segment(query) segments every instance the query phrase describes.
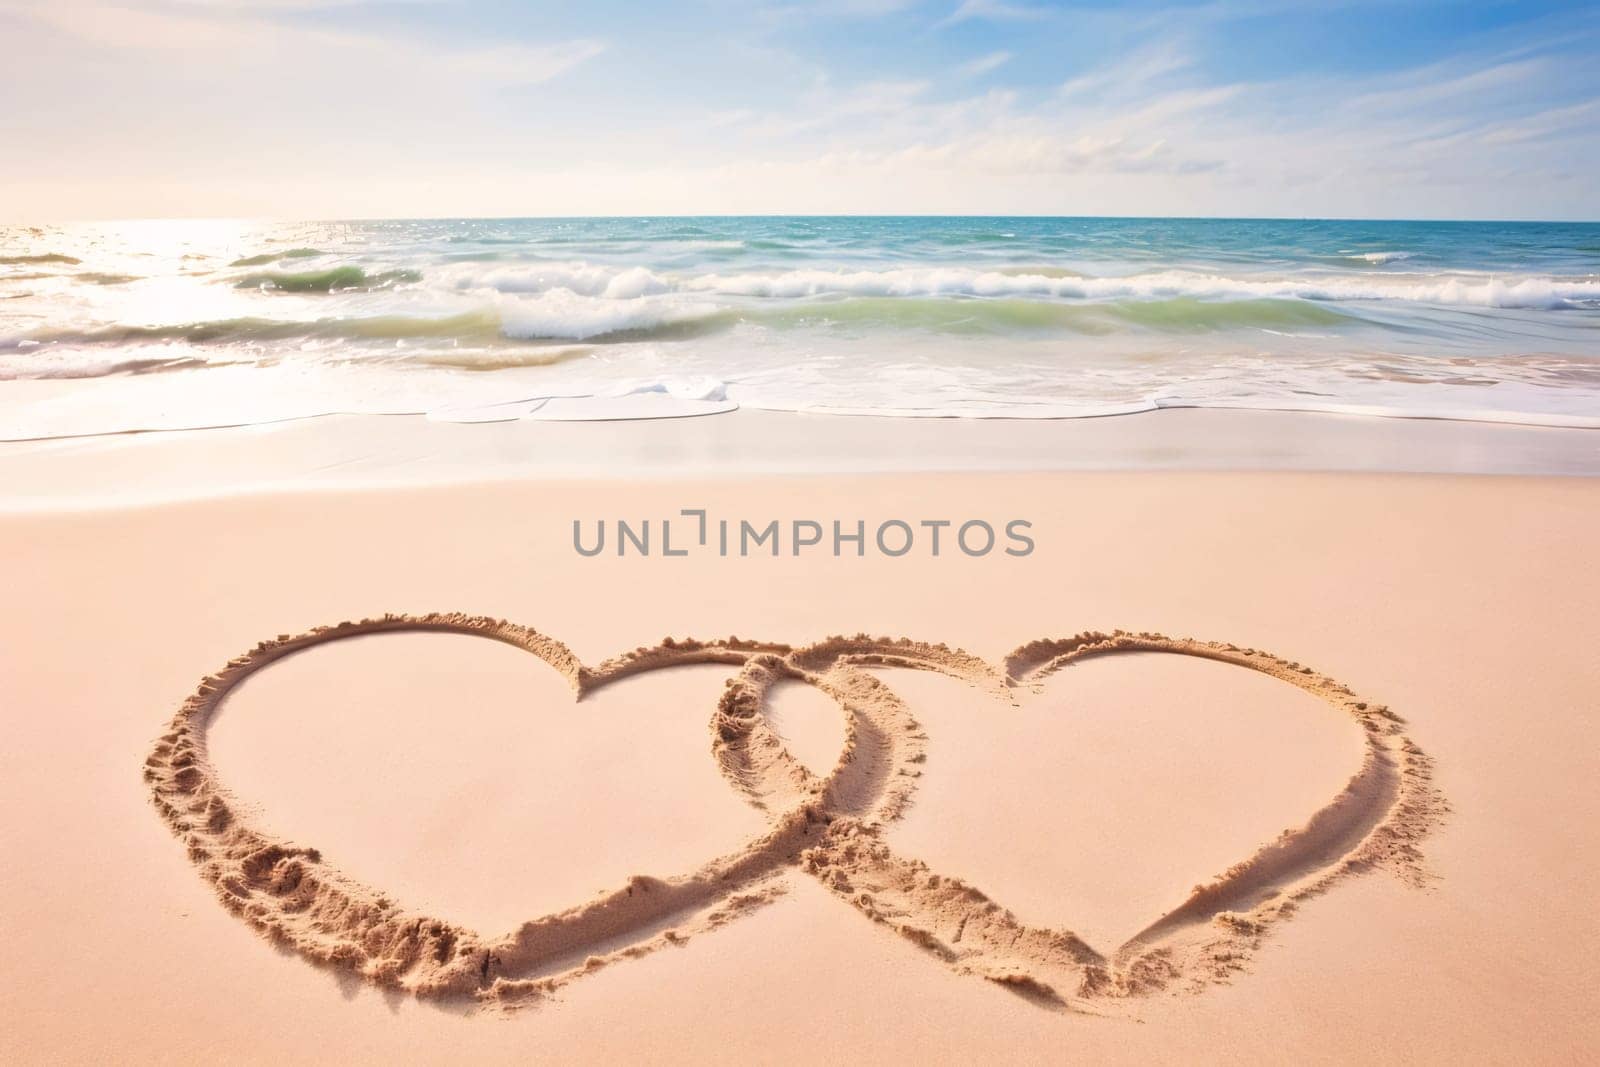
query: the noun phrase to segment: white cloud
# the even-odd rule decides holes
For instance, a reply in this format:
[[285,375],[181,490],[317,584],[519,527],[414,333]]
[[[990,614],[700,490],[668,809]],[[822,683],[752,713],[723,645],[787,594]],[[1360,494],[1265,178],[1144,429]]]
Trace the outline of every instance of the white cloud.
[[50,4],[0,3],[0,13],[41,25],[99,47],[111,49],[141,49],[184,50],[238,43],[242,39],[240,24],[231,20],[215,18],[202,13],[185,13],[181,8],[141,7],[100,4],[64,5]]
[[514,43],[483,46],[423,42],[371,33],[325,29],[275,21],[263,15],[267,9],[283,11],[335,6],[340,0],[268,0],[264,3],[241,0],[212,0],[192,4],[148,3],[138,7],[107,4],[83,6],[0,4],[0,12],[20,16],[99,48],[120,51],[183,52],[196,62],[195,54],[220,56],[233,66],[269,49],[307,59],[313,51],[379,62],[385,67],[474,78],[504,86],[539,84],[564,73],[606,50],[603,41],[582,39],[543,44]]
[[977,77],[992,72],[1010,61],[1014,57],[1012,52],[1001,50],[992,52],[969,61],[961,65],[958,69],[960,73],[968,77]]
[[545,45],[505,45],[491,48],[467,49],[429,53],[429,58],[448,70],[506,85],[530,85],[542,83],[561,75],[605,51],[607,46],[602,41],[582,39]]
[[[38,215],[179,213],[313,215],[864,211],[1401,215],[1593,213],[1593,173],[1600,172],[1600,84],[1582,35],[1554,26],[1545,38],[1479,39],[1452,56],[1383,75],[1292,72],[1269,82],[1235,82],[1199,23],[1216,15],[1191,6],[1172,16],[1087,14],[1088,20],[1117,20],[1127,47],[1101,49],[1102,59],[1044,81],[1045,43],[1007,38],[1005,50],[958,52],[963,62],[915,45],[889,55],[879,74],[847,72],[843,59],[726,2],[685,73],[643,29],[618,38],[604,77],[563,78],[609,48],[600,39],[471,41],[467,24],[437,40],[396,36],[410,20],[302,14],[343,0],[88,0],[70,5],[0,0],[10,59],[0,74],[0,139],[26,147],[28,165],[1,179],[0,209]],[[969,0],[950,13],[953,20],[1044,18],[1039,7]],[[861,17],[902,9],[901,0],[843,0],[802,7],[817,17]],[[1017,38],[1042,38],[1048,26],[1019,21]],[[849,24],[864,39],[904,27]],[[536,101],[504,91],[539,84]]]
[[959,6],[935,24],[934,29],[941,29],[972,20],[1008,20],[1013,21],[1042,19],[1048,14],[1044,9],[1003,0],[964,0]]
[[133,6],[210,9],[224,11],[308,11],[355,7],[413,6],[450,2],[450,0],[130,0],[123,6]]
[[1496,123],[1477,132],[1478,139],[1487,144],[1508,144],[1535,140],[1586,128],[1592,129],[1600,124],[1600,97],[1574,105],[1541,111],[1512,122]]
[[1503,93],[1514,85],[1526,83],[1549,71],[1548,60],[1537,57],[1492,65],[1449,76],[1437,67],[1403,78],[1395,87],[1355,95],[1345,102],[1346,107],[1377,113],[1418,110],[1421,106],[1441,102],[1459,106],[1474,96]]
[[896,13],[912,6],[916,0],[812,0],[808,2],[779,4],[761,9],[764,15],[771,18],[874,18]]
[[1217,168],[1221,161],[1175,158],[1164,139],[1142,140],[1100,135],[1040,134],[977,135],[932,146],[914,146],[876,158],[873,164],[913,174],[928,167],[984,174],[1011,175],[1048,175],[1148,172],[1193,173]]
[[788,113],[763,115],[750,121],[747,127],[769,138],[781,138],[835,129],[853,123],[870,122],[906,113],[931,87],[928,81],[872,81],[841,90],[824,83],[803,94]]
[[1141,92],[1152,82],[1192,66],[1194,61],[1192,55],[1175,41],[1163,40],[1140,48],[1111,62],[1071,78],[1060,86],[1058,92],[1063,98],[1108,94],[1127,96]]

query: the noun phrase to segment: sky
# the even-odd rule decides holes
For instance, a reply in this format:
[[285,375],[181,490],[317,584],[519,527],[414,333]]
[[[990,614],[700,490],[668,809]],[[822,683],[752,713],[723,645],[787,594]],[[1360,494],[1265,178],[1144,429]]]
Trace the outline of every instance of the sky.
[[984,214],[1600,219],[1600,5],[1589,3],[1303,2],[1299,0],[1061,3],[1032,0],[880,0],[521,3],[493,0],[0,0],[0,220],[14,222],[135,217],[313,218],[661,214]]

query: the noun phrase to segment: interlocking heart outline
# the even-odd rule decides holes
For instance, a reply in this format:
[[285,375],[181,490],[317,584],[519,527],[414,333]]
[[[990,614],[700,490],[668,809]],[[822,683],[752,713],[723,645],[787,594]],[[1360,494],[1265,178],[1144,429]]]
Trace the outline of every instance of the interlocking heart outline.
[[[1241,970],[1270,928],[1308,898],[1354,872],[1383,867],[1414,883],[1424,880],[1418,844],[1445,809],[1431,781],[1432,762],[1406,735],[1399,717],[1307,667],[1252,648],[1147,633],[1089,632],[1020,646],[997,667],[956,648],[901,639],[836,637],[803,647],[734,638],[710,642],[669,640],[587,667],[561,642],[505,620],[457,614],[392,615],[318,628],[264,642],[203,680],[156,743],[143,771],[156,805],[222,903],[257,929],[312,961],[351,970],[374,984],[429,997],[459,997],[508,1008],[527,1004],[609,964],[684,942],[771,901],[795,868],[956,971],[996,981],[1040,1003],[1098,1012],[1119,1000],[1168,989],[1201,988]],[[675,878],[636,876],[621,888],[494,938],[413,912],[334,868],[316,849],[297,846],[250,827],[209,761],[205,732],[228,693],[255,672],[296,652],[350,637],[399,632],[454,633],[501,641],[538,657],[568,680],[577,699],[623,677],[683,665],[713,663],[737,667],[711,716],[712,754],[729,782],[770,819],[767,832],[738,850]],[[884,831],[909,805],[926,756],[926,736],[905,703],[864,667],[883,666],[935,671],[974,684],[1002,701],[1077,660],[1131,651],[1195,656],[1254,670],[1297,686],[1351,717],[1365,733],[1364,762],[1349,784],[1303,826],[1264,846],[1107,955],[1068,931],[1028,926],[975,887],[892,851]],[[835,700],[846,719],[845,747],[830,773],[818,777],[792,756],[766,718],[767,694],[783,679],[811,685]]]

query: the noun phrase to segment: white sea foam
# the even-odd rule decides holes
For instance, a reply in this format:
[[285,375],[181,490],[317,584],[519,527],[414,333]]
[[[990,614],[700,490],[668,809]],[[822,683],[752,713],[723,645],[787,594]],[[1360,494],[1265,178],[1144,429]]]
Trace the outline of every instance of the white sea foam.
[[667,281],[643,267],[619,268],[581,262],[498,267],[490,270],[475,270],[471,264],[459,265],[454,269],[439,272],[439,281],[460,291],[483,289],[510,294],[534,294],[563,290],[583,296],[626,299],[667,292],[671,287]]
[[796,297],[832,294],[883,296],[1039,296],[1088,299],[1253,298],[1296,298],[1330,301],[1353,300],[1366,301],[1389,300],[1450,305],[1548,309],[1600,303],[1600,280],[1533,277],[1473,280],[1444,276],[1398,281],[1354,277],[1257,279],[1173,271],[1166,271],[1120,277],[1058,277],[941,268],[850,272],[818,270],[797,270],[774,274],[706,275],[685,280],[682,287],[696,291],[743,296]]
[[732,401],[677,398],[660,391],[620,395],[553,399],[527,416],[531,421],[607,421],[693,417],[729,413],[739,406]]
[[632,395],[663,394],[677,400],[708,401],[725,401],[727,397],[727,383],[709,375],[684,378],[675,377],[625,380],[603,391],[601,395],[608,397],[618,397]]
[[533,398],[482,405],[453,405],[435,408],[424,413],[429,421],[462,424],[477,424],[516,421],[527,417],[548,402],[548,398]]
[[1412,253],[1403,251],[1375,251],[1366,253],[1346,252],[1340,252],[1342,256],[1374,264],[1383,264],[1406,260],[1412,258]]
[[700,301],[687,302],[668,296],[638,296],[626,299],[584,295],[566,288],[557,288],[512,301],[501,301],[499,308],[503,336],[515,339],[558,339],[579,340],[653,328],[708,317],[720,310],[716,305]]
[[[1411,274],[1385,278],[1367,274],[1270,277],[1244,277],[1171,270],[1112,277],[1062,276],[942,267],[859,270],[801,269],[774,272],[716,273],[674,276],[638,268],[609,268],[583,262],[456,273],[450,281],[459,290],[486,289],[505,294],[561,293],[622,302],[674,292],[749,298],[794,299],[833,296],[911,297],[1007,297],[1097,300],[1292,298],[1322,301],[1395,301],[1453,306],[1555,310],[1572,307],[1600,307],[1600,278],[1523,275]],[[1368,253],[1372,256],[1404,257],[1405,253]],[[596,334],[553,333],[548,336],[592,336]]]
[[1135,376],[1115,383],[1095,376],[1068,390],[1044,382],[1001,388],[1004,383],[905,367],[900,375],[827,385],[801,376],[751,374],[731,384],[711,375],[667,375],[613,379],[592,374],[550,380],[538,375],[431,374],[421,375],[394,367],[299,368],[238,366],[76,382],[68,394],[59,382],[20,381],[1,384],[0,441],[261,424],[335,414],[416,414],[438,422],[481,423],[523,420],[592,421],[712,415],[747,408],[807,413],[873,416],[1062,419],[1122,415],[1168,408],[1280,410],[1600,429],[1600,414],[1580,396],[1527,382],[1421,388],[1353,377],[1341,396],[1325,392],[1329,379],[1289,370],[1281,381],[1246,389],[1232,376],[1165,386]]

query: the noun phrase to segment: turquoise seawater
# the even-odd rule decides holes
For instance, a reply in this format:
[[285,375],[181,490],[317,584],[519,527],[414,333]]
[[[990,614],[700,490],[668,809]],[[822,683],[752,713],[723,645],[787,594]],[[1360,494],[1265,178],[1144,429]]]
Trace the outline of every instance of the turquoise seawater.
[[1291,408],[1600,426],[1600,224],[1058,218],[764,217],[453,220],[262,223],[212,221],[113,223],[0,229],[0,438],[256,421],[333,411],[413,411],[463,420],[536,416],[546,398],[562,398],[566,413],[616,413],[615,397],[660,394],[659,410],[710,411],[736,406],[876,414],[1068,417],[1182,406]]

